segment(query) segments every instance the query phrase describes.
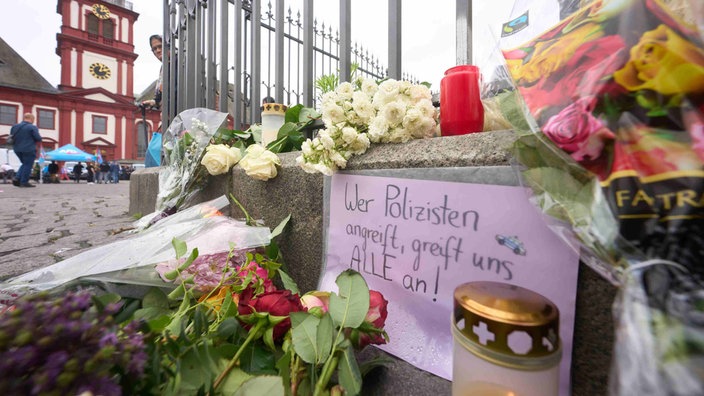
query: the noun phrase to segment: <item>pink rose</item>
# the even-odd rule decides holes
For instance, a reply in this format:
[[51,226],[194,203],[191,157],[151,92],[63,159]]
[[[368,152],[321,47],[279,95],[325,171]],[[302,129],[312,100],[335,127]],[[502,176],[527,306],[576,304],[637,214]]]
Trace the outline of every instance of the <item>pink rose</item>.
[[330,292],[314,291],[315,292],[310,292],[301,297],[301,302],[306,311],[312,312],[317,309],[321,314],[327,312],[328,312],[329,300]]
[[388,301],[384,299],[383,295],[379,291],[370,290],[370,305],[364,322],[359,328],[346,331],[354,347],[358,349],[361,349],[370,344],[382,345],[386,343],[386,335],[383,330],[388,313]]
[[559,147],[571,155],[576,161],[593,160],[600,156],[604,147],[604,141],[615,138],[614,134],[605,126],[603,122],[592,115],[593,98],[581,98],[571,105],[566,107],[558,114],[550,118],[543,128],[543,132]]

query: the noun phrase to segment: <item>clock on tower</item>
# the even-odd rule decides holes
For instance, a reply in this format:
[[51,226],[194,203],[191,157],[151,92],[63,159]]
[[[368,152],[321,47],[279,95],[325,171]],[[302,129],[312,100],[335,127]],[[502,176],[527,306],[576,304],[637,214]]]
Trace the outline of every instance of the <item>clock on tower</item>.
[[110,17],[110,12],[108,8],[104,5],[100,4],[94,4],[92,7],[92,11],[95,16],[101,19],[109,19]]
[[109,79],[111,75],[111,71],[109,67],[99,62],[95,62],[97,63],[93,63],[89,66],[89,70],[92,76],[98,79],[102,80]]

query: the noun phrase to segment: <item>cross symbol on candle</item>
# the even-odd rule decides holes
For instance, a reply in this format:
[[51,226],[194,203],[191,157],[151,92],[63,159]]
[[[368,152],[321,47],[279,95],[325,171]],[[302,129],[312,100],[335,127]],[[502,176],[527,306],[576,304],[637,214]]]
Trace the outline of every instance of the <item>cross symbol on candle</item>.
[[495,341],[495,336],[492,332],[488,330],[487,324],[483,322],[479,322],[478,326],[473,326],[472,329],[479,339],[480,344],[486,345],[488,341]]

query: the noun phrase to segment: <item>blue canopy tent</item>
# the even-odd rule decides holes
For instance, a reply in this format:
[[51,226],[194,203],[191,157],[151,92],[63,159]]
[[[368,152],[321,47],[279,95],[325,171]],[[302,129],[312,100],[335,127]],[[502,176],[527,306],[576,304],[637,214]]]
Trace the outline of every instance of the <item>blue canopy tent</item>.
[[81,161],[94,162],[96,159],[96,157],[81,150],[71,144],[67,144],[55,150],[47,152],[45,155],[45,160],[66,161]]

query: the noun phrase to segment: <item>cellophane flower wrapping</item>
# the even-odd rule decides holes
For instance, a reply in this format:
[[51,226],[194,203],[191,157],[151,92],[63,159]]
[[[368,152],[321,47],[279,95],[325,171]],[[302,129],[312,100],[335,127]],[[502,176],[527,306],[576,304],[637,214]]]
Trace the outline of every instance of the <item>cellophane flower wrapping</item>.
[[201,165],[201,161],[212,138],[225,123],[227,118],[227,114],[204,108],[195,108],[185,110],[176,116],[163,136],[163,148],[165,166],[159,171],[159,192],[157,196],[155,212],[145,217],[152,223],[181,209],[191,203],[192,199],[207,183],[209,176],[206,168]]
[[591,2],[535,39],[504,52],[507,67],[525,103],[533,130],[520,133],[514,151],[525,180],[533,189],[533,201],[546,213],[569,222],[582,244],[584,261],[621,288],[615,307],[616,337],[610,392],[615,395],[683,395],[704,394],[704,152],[704,53],[701,17],[701,1],[615,0]]
[[174,238],[184,241],[190,246],[198,248],[201,260],[231,252],[231,256],[243,263],[246,253],[270,244],[270,230],[263,226],[250,226],[241,221],[223,215],[221,211],[230,206],[226,197],[222,196],[216,199],[193,206],[162,220],[145,230],[138,232],[134,236],[91,249],[47,267],[31,271],[0,283],[0,310],[21,296],[49,290],[60,290],[78,283],[98,284],[108,289],[116,285],[130,285],[139,288],[146,286],[173,288],[172,284],[166,284],[158,275],[154,265],[172,260],[175,255],[172,243]]

